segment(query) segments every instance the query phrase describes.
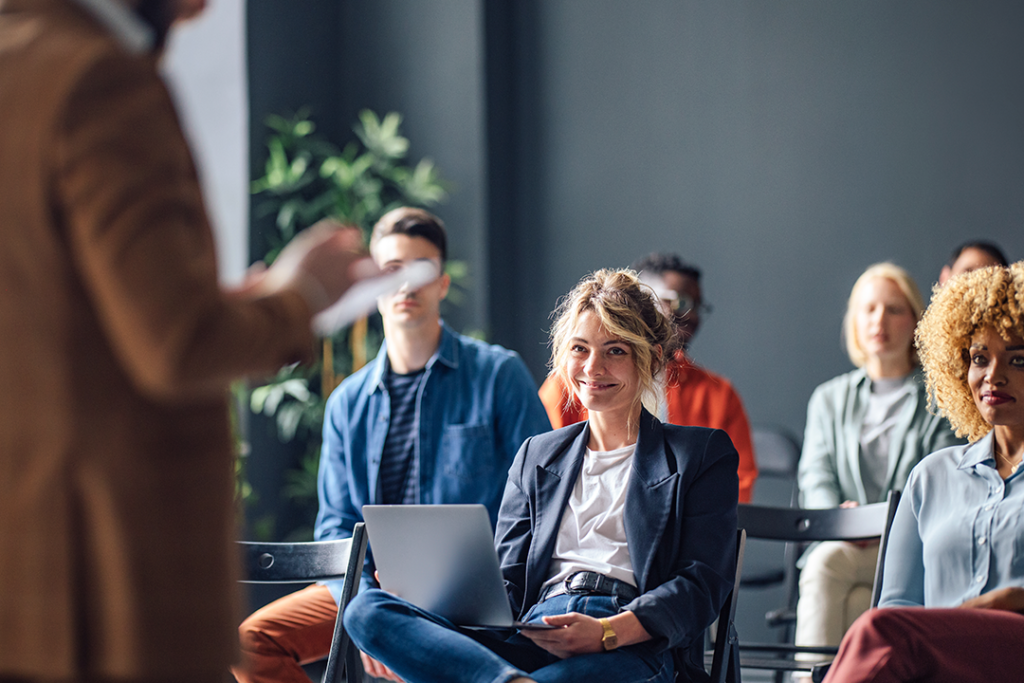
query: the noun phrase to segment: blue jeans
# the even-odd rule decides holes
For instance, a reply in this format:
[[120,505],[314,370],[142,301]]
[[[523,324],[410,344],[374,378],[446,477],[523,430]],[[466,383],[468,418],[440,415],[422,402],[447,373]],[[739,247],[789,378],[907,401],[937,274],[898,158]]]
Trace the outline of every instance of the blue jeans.
[[[504,633],[473,631],[460,628],[448,621],[381,590],[371,589],[357,596],[345,610],[344,623],[354,643],[365,653],[383,663],[408,683],[504,683],[525,675],[540,683],[670,683],[674,677],[674,667],[670,650],[659,651],[649,643],[626,646],[610,652],[579,655],[563,660],[547,652],[519,633],[506,637]],[[614,597],[601,595],[560,595],[536,605],[527,613],[525,621],[539,621],[544,616],[576,612],[599,618],[617,614],[619,605]]]

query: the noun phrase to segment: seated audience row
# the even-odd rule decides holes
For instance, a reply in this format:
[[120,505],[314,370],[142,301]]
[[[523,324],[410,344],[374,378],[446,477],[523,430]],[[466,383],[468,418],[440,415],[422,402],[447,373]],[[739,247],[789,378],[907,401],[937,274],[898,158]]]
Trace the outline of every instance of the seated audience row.
[[[520,443],[549,429],[548,418],[557,427],[584,421],[591,432],[602,417],[590,415],[584,392],[618,391],[617,383],[588,385],[555,364],[538,397],[523,363],[515,353],[457,335],[441,322],[439,306],[450,284],[443,270],[447,243],[442,223],[428,212],[403,207],[388,214],[375,226],[370,251],[384,271],[418,260],[433,261],[440,277],[417,291],[407,288],[379,303],[387,337],[376,361],[346,380],[329,398],[319,479],[318,539],[347,537],[366,503],[481,502],[496,520],[506,472]],[[891,264],[877,264],[857,279],[843,325],[849,355],[858,369],[820,386],[811,398],[799,475],[802,504],[813,508],[883,501],[889,490],[903,487],[912,467],[928,453],[958,442],[945,420],[928,412],[913,347],[913,331],[923,308],[922,296],[906,272]],[[695,366],[684,351],[701,322],[700,271],[672,256],[654,254],[634,264],[650,300],[660,302],[660,315],[674,325],[673,336],[680,342],[659,347],[666,360],[666,371],[652,374],[650,411],[663,422],[721,428],[731,437],[738,451],[738,498],[748,502],[756,473],[747,420],[741,402],[728,381]],[[336,586],[313,586],[265,607],[245,621],[240,630],[245,660],[233,671],[240,681],[306,680],[300,663],[326,655],[337,613]],[[834,543],[814,547],[804,558],[798,614],[797,644],[837,644],[850,623],[867,608],[878,545]],[[969,243],[958,250],[942,273],[969,270],[990,254],[986,243]],[[519,635],[518,644],[535,641],[542,650],[564,652],[566,633]],[[364,654],[364,666],[377,676],[396,677],[386,665]],[[365,585],[376,586],[371,549],[364,572]],[[614,338],[636,352],[619,334],[604,330],[609,345]],[[519,674],[540,666],[531,654]]]
[[1024,500],[1021,463],[1024,459],[1024,262],[1005,267],[990,267],[953,278],[937,291],[917,331],[918,347],[932,401],[971,444],[946,448],[928,456],[911,474],[892,527],[885,565],[880,608],[863,615],[847,634],[825,683],[928,681],[935,683],[963,683],[1019,680],[1024,666],[1024,567],[1019,558],[1024,539],[1021,511]]
[[[858,369],[818,386],[810,399],[799,469],[800,504],[813,508],[859,505],[884,501],[891,490],[903,490],[911,469],[927,454],[964,441],[956,437],[947,421],[929,411],[913,336],[925,306],[919,289],[906,271],[888,262],[871,266],[857,279],[849,298],[843,324],[844,339],[850,359]],[[878,553],[878,543],[819,543],[802,557],[795,644],[813,646],[836,646],[852,622],[869,607]],[[972,241],[959,245],[939,274],[940,286],[951,277],[981,267],[1007,264],[1000,248],[988,242]]]
[[[440,320],[440,305],[450,284],[443,270],[447,247],[444,225],[436,217],[421,209],[403,208],[387,213],[374,228],[369,251],[385,272],[415,260],[428,260],[438,267],[439,279],[417,290],[406,288],[379,302],[386,340],[376,360],[344,381],[327,402],[318,486],[320,505],[315,532],[318,540],[348,537],[354,524],[362,520],[361,506],[370,503],[483,503],[495,518],[513,455],[526,438],[551,429],[531,378],[516,353],[456,334]],[[742,448],[738,468],[744,480],[737,492],[748,500],[756,473],[748,423],[739,397],[728,382],[691,364],[682,347],[699,328],[702,303],[698,270],[676,258],[654,255],[639,264],[648,280],[657,282],[662,315],[671,323],[672,338],[681,340],[662,350],[671,361],[667,380],[654,389],[651,410],[675,423],[723,428]],[[340,584],[308,587],[258,610],[239,627],[244,660],[232,670],[240,681],[305,681],[301,663],[325,656],[332,637]],[[555,373],[539,394],[557,427],[587,418],[586,406],[570,396],[562,374]],[[376,586],[371,544],[363,576],[365,585]],[[375,672],[379,664],[364,656],[365,667]],[[642,287],[649,295],[653,290],[649,281]]]

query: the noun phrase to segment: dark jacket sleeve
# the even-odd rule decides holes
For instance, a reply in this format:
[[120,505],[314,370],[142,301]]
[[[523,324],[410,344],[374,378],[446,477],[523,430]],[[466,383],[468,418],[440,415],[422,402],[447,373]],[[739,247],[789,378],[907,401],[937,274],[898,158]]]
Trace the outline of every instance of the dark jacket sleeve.
[[532,438],[528,438],[521,446],[510,469],[498,516],[496,527],[495,542],[506,588],[514,615],[522,612],[526,582],[526,569],[528,552],[532,539],[532,530],[531,505],[529,497],[524,490],[523,474],[524,466],[531,444]]
[[[676,508],[669,520],[642,594],[623,608],[633,612],[653,638],[666,648],[687,647],[702,640],[705,629],[713,622],[732,587],[735,574],[736,545],[737,473],[738,454],[727,434],[720,430],[702,430],[708,435],[702,444],[687,446],[693,452],[684,459],[689,463],[680,469],[681,479],[674,501]],[[673,439],[666,439],[668,449],[674,448]]]
[[55,160],[55,210],[63,217],[76,269],[107,338],[129,376],[143,393],[163,400],[221,395],[230,380],[244,374],[272,372],[284,364],[310,358],[313,344],[308,306],[295,291],[267,296],[223,291],[218,283],[214,244],[203,206],[198,180],[170,98],[152,66],[144,58],[127,59],[115,52],[96,60],[70,95],[57,138]]

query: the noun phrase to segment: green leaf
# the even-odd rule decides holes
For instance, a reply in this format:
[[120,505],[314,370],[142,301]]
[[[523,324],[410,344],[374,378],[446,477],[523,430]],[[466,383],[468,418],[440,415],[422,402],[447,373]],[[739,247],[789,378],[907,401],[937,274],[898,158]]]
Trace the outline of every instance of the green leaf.
[[444,187],[438,180],[438,176],[435,166],[431,160],[424,158],[418,164],[406,180],[402,188],[404,193],[415,202],[428,205],[439,203],[447,198],[447,193]]
[[370,152],[388,159],[398,159],[404,157],[408,150],[409,141],[398,134],[402,116],[396,112],[389,112],[381,122],[373,111],[363,110],[360,114],[361,125],[357,125],[354,129],[357,135]]

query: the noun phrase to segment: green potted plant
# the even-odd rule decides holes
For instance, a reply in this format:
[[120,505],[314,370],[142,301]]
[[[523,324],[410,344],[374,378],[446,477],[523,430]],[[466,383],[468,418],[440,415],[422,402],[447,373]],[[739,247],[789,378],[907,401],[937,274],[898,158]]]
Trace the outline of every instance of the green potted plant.
[[[259,216],[273,215],[275,230],[266,238],[270,248],[264,258],[268,264],[299,231],[326,217],[360,228],[367,239],[373,224],[386,212],[398,206],[430,207],[447,199],[448,184],[442,180],[433,162],[425,158],[410,166],[405,163],[410,141],[400,134],[401,115],[392,111],[380,119],[373,111],[363,110],[353,130],[357,137],[340,149],[319,135],[306,110],[289,117],[269,116],[268,156],[263,176],[252,182],[252,192],[260,200],[255,209]],[[343,378],[363,366],[379,347],[384,335],[375,315],[324,339],[318,361],[310,366],[294,365],[282,369],[269,383],[252,388],[249,399],[251,411],[273,417],[281,441],[306,440],[304,455],[298,467],[287,472],[281,495],[308,513],[302,517],[312,520],[316,506],[316,484],[321,429],[326,398]],[[291,540],[311,537],[311,525],[289,531],[271,530],[265,521],[255,532],[257,536],[282,535]],[[449,271],[457,281],[465,277],[465,263],[451,262]]]

